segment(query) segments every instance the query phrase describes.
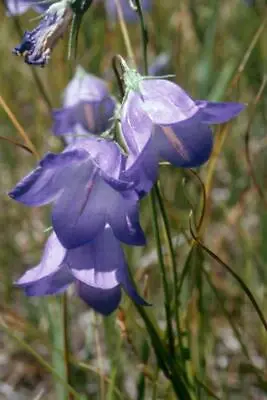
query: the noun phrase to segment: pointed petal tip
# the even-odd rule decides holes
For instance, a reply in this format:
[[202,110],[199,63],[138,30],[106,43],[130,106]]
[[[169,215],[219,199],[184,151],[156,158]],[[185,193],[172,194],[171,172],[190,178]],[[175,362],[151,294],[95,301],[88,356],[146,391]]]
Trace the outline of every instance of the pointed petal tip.
[[[146,300],[139,296],[139,300],[140,299],[137,304],[143,306],[147,307],[151,307],[154,305],[151,303],[146,301]],[[136,302],[135,300],[132,301]]]
[[199,107],[201,111],[202,115],[202,123],[207,124],[218,124],[225,123],[236,117],[243,111],[247,104],[242,103],[228,102],[214,102],[210,101],[196,100],[196,103]]
[[[147,242],[146,239],[144,232],[143,232],[140,227],[140,231],[135,233],[134,235],[128,235],[128,234],[123,237],[117,237],[118,239],[119,240],[127,245],[132,246],[145,246]],[[115,235],[116,237],[116,232]]]

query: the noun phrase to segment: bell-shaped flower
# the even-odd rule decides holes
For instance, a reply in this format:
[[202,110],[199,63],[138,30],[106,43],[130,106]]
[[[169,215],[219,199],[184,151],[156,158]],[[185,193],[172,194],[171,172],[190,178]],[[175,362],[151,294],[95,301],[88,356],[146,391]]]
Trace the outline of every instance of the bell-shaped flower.
[[70,6],[70,0],[62,0],[50,6],[45,13],[38,26],[31,31],[27,31],[25,32],[21,42],[18,46],[14,48],[13,53],[20,56],[23,56],[26,63],[43,67],[47,64],[50,58],[52,50],[62,36],[71,24],[74,14],[73,10]]
[[79,296],[91,307],[102,314],[107,315],[114,311],[119,305],[121,298],[121,287],[125,290],[128,295],[137,303],[141,305],[147,304],[138,294],[129,276],[123,252],[120,243],[115,237],[109,225],[106,225],[104,229],[91,241],[81,246],[74,249],[68,250],[64,248],[58,239],[55,233],[51,234],[47,241],[41,261],[37,266],[27,271],[15,284],[24,289],[27,295],[32,296],[41,296],[58,294],[65,291],[70,284],[75,283],[77,290]]
[[133,186],[132,182],[121,180],[121,172],[125,166],[125,157],[114,142],[92,137],[68,146],[61,154],[47,154],[40,162],[37,168],[22,180],[9,194],[12,198],[28,206],[40,206],[53,202],[52,221],[53,228],[62,244],[66,248],[72,248],[80,246],[93,239],[104,227],[108,223],[111,227],[117,239],[127,244],[138,245],[143,245],[145,241],[144,234],[140,226],[138,216],[138,205],[139,197]]
[[99,135],[111,127],[115,106],[115,101],[110,95],[105,81],[85,72],[82,67],[78,67],[74,77],[70,82],[64,91],[63,106],[61,109],[57,109],[53,111],[53,118],[54,120],[53,131],[55,135],[66,135],[65,138],[68,144],[74,141],[81,135],[85,135],[89,133]]
[[[178,167],[196,167],[206,162],[211,154],[213,143],[212,131],[209,126],[213,124],[225,123],[240,113],[245,106],[238,103],[221,103],[198,100],[193,100],[179,85],[164,79],[150,78],[144,78],[136,71],[126,68],[124,79],[126,87],[126,92],[121,111],[121,125],[122,133],[130,153],[127,163],[128,174],[138,179],[137,170],[144,169],[149,180],[148,174],[155,178],[157,174],[157,165],[159,160],[165,160]],[[154,183],[147,181],[146,189]]]
[[35,10],[36,12],[41,13],[45,12],[49,7],[49,1],[46,3],[42,2],[41,4],[39,0],[5,0],[5,5],[9,15],[20,15],[24,13],[29,9],[31,8]]

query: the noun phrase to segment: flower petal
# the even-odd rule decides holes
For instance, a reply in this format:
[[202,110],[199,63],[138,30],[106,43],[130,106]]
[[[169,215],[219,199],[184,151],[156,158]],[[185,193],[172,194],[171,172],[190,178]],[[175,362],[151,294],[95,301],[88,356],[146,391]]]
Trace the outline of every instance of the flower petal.
[[195,103],[187,94],[187,93],[176,84],[167,80],[161,79],[150,79],[152,80],[143,79],[140,84],[141,88],[141,93],[143,101],[142,106],[153,122],[155,124],[163,125],[176,123],[193,117],[197,113],[198,109]]
[[62,268],[53,274],[34,282],[23,286],[24,292],[25,290],[26,295],[31,296],[38,296],[53,295],[58,294],[63,292],[67,289],[70,284],[74,282],[74,278],[66,267],[62,265]]
[[99,132],[103,132],[109,128],[112,124],[112,119],[114,116],[115,109],[116,105],[115,100],[110,96],[106,96],[98,105],[96,112],[96,117],[97,131]]
[[138,204],[139,198],[136,192],[135,193],[133,190],[120,193],[114,191],[110,194],[109,198],[109,202],[107,211],[108,215],[108,222],[112,228],[115,236],[121,241],[129,245],[144,245],[146,242],[145,236],[139,222],[138,209]]
[[72,106],[53,110],[53,117],[54,120],[53,131],[55,135],[60,135],[68,133],[76,133],[73,131],[76,124],[80,124],[85,130],[87,134],[91,134],[98,135],[108,129],[112,123],[111,119],[114,113],[115,103],[111,97],[107,97],[100,101],[80,101],[76,104]]
[[53,232],[48,239],[43,254],[42,259],[39,265],[27,271],[21,278],[17,280],[15,284],[20,287],[24,288],[27,295],[32,296],[39,296],[58,293],[66,289],[66,288],[74,279],[64,264],[64,259],[66,254],[66,250],[62,246]]
[[119,285],[116,275],[116,270],[126,268],[124,256],[120,243],[115,237],[110,226],[106,225],[105,229],[100,233],[90,242],[78,248],[72,249],[68,251],[66,261],[75,278],[92,287],[103,289],[110,289]]
[[9,16],[10,15],[20,15],[26,12],[29,8],[33,8],[36,11],[40,13],[45,11],[49,6],[49,4],[40,4],[38,0],[34,1],[34,0],[25,1],[27,0],[7,0],[5,1]]
[[76,123],[73,117],[74,110],[72,110],[76,107],[64,107],[66,108],[54,109],[52,113],[53,117],[53,125],[52,130],[54,134],[58,136],[70,133],[72,133],[73,126]]
[[108,89],[107,85],[105,81],[91,74],[86,73],[86,71],[80,66],[78,66],[74,76],[64,91],[64,107],[68,107],[76,105],[79,101],[89,102],[93,102],[100,101],[108,95]]
[[129,275],[127,268],[122,268],[117,270],[117,278],[120,283],[127,294],[135,303],[146,306],[151,305],[148,303],[140,296],[136,290],[134,285]]
[[79,296],[91,307],[96,311],[104,315],[108,315],[118,308],[121,298],[121,290],[119,286],[113,288],[108,290],[105,290],[91,287],[83,283],[78,281],[77,286]]
[[122,109],[121,122],[122,133],[126,143],[130,151],[134,154],[140,153],[145,146],[149,140],[154,130],[153,123],[147,115],[143,108],[143,103],[140,97],[140,95],[134,92],[130,92],[128,95],[124,105]]
[[119,147],[115,142],[111,140],[93,137],[92,136],[84,140],[78,142],[69,148],[78,149],[83,149],[87,151],[95,165],[100,168],[103,173],[110,177],[115,179],[119,179],[121,171],[125,164],[125,157],[122,153]]
[[105,189],[107,185],[101,181],[101,179],[95,175],[95,169],[91,167],[89,162],[76,168],[76,174],[72,176],[72,180],[71,185],[65,187],[61,194],[57,199],[54,206],[52,214],[53,227],[57,235],[63,246],[69,249],[80,246],[93,239],[99,231],[103,229],[105,224],[105,218],[106,202],[107,198]]
[[13,49],[13,53],[20,56],[23,56],[26,63],[32,65],[37,65],[43,67],[47,64],[50,58],[52,50],[61,36],[67,29],[73,18],[73,11],[69,6],[69,5],[63,2],[57,2],[56,4],[52,4],[43,15],[42,19],[37,27],[31,31],[26,31],[23,36],[20,44]]
[[60,269],[66,253],[66,250],[62,246],[58,240],[54,232],[49,236],[49,237],[46,243],[41,261],[39,265],[27,271],[20,279],[16,281],[16,285],[23,286],[39,280],[57,272]]
[[72,163],[78,160],[81,160],[88,156],[83,150],[74,150],[56,155],[57,154],[48,153],[40,162],[38,167],[32,172],[20,181],[9,194],[10,197],[26,205],[33,206],[39,206],[47,204],[53,201],[57,196],[62,188],[68,183],[69,174]]
[[153,144],[153,136],[151,138],[141,153],[137,155],[130,153],[127,159],[126,167],[121,176],[121,178],[134,182],[135,188],[141,198],[148,193],[151,189],[155,182],[157,178],[158,172],[158,168],[159,156]]
[[162,159],[168,161],[172,164],[179,167],[196,167],[207,161],[211,153],[212,149],[213,141],[211,129],[206,125],[199,123],[186,123],[186,122],[159,128],[157,130],[154,139],[156,147]]
[[197,100],[196,104],[202,111],[202,123],[209,124],[217,124],[224,123],[235,117],[245,108],[245,104],[226,102],[227,103],[219,102],[212,102]]

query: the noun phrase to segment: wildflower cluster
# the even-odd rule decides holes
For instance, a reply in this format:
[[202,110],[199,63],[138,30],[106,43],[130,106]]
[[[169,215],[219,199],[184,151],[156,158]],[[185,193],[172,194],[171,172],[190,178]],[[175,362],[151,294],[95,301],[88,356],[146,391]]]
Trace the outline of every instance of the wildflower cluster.
[[[76,286],[78,295],[88,304],[101,314],[109,314],[117,308],[121,298],[121,287],[137,303],[143,305],[147,304],[138,294],[131,280],[121,245],[145,246],[145,235],[139,223],[139,204],[141,199],[148,194],[157,180],[160,161],[165,160],[177,167],[196,167],[206,162],[212,152],[213,138],[210,125],[226,122],[240,113],[244,106],[237,103],[218,103],[192,99],[181,87],[171,81],[154,77],[144,77],[123,63],[125,95],[120,105],[110,94],[104,81],[88,74],[80,66],[66,89],[64,95],[63,107],[53,111],[53,133],[65,137],[66,147],[60,154],[47,153],[31,173],[21,180],[10,193],[10,197],[28,206],[41,206],[52,203],[52,225],[53,231],[48,239],[40,264],[26,272],[16,283],[30,296],[39,296],[61,293],[73,282]],[[24,55],[26,62],[41,65],[46,64],[55,41],[61,34],[73,13],[73,3],[66,1],[49,6],[39,26],[34,31],[25,33],[22,43],[15,51]]]

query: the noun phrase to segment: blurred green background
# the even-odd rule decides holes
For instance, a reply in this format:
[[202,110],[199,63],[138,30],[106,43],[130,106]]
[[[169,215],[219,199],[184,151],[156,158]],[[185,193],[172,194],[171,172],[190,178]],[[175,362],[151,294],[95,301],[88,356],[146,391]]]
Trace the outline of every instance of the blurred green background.
[[[166,0],[162,2],[154,0],[152,12],[145,16],[150,37],[148,49],[150,64],[162,51],[171,57],[167,72],[175,74],[175,80],[195,98],[222,101],[239,101],[247,104],[247,108],[235,121],[214,130],[215,144],[212,159],[197,172],[206,188],[206,210],[200,234],[202,242],[239,275],[251,291],[267,319],[267,213],[266,132],[267,106],[265,93],[267,57],[267,6],[260,0],[249,8],[243,0]],[[163,165],[160,174],[160,185],[170,220],[180,286],[179,311],[184,352],[183,362],[195,388],[195,399],[267,400],[267,334],[256,312],[244,291],[227,270],[198,246],[192,246],[189,225],[189,213],[193,208],[195,217],[199,218],[203,197],[201,181],[189,171]],[[0,145],[0,399],[63,399],[67,396],[59,377],[64,375],[59,298],[28,298],[11,283],[29,267],[38,263],[50,223],[49,207],[29,208],[9,200],[7,193],[37,162],[32,154],[2,139]],[[51,107],[60,107],[62,92],[74,72],[76,63],[82,65],[86,70],[107,80],[115,96],[118,89],[111,66],[112,56],[117,53],[127,57],[119,24],[110,24],[102,4],[93,5],[85,15],[80,33],[76,61],[67,61],[67,36],[55,48],[47,68],[34,70],[10,52],[20,40],[20,30],[32,29],[36,24],[33,11],[19,18],[6,17],[4,5],[0,4],[0,95],[41,154],[62,149],[62,143],[51,135]],[[176,399],[171,384],[159,369],[146,329],[135,308],[126,296],[119,311],[104,319],[84,305],[70,288],[69,321],[71,356],[71,384],[83,399],[103,400],[120,399]],[[163,335],[166,326],[162,285],[151,224],[151,213],[148,199],[143,199],[141,221],[147,236],[147,247],[125,249],[138,289],[153,306],[148,310]],[[24,143],[4,109],[0,106],[0,136]],[[142,51],[138,24],[127,24],[128,30],[138,65],[142,65]],[[168,281],[173,290],[173,281],[168,252],[165,245],[164,257],[166,262]]]

